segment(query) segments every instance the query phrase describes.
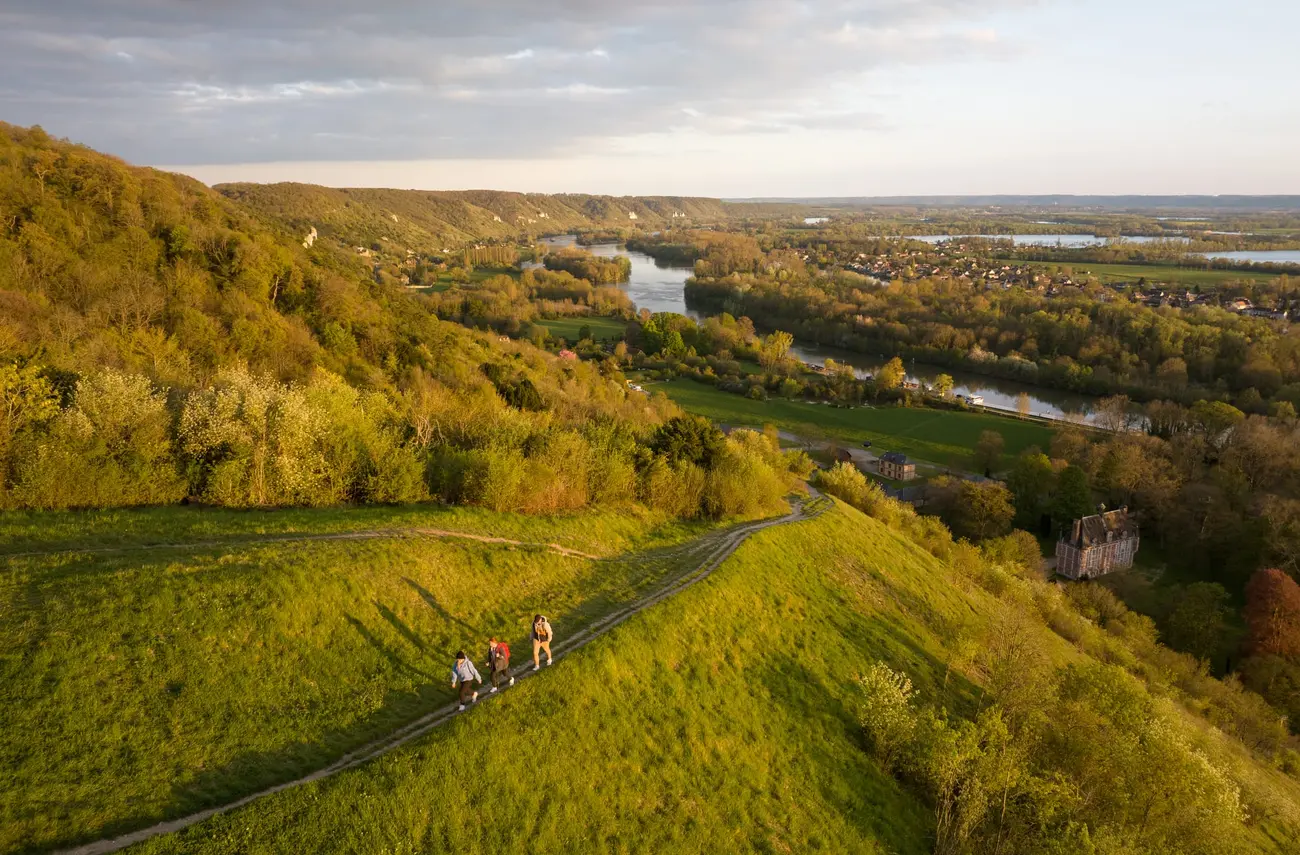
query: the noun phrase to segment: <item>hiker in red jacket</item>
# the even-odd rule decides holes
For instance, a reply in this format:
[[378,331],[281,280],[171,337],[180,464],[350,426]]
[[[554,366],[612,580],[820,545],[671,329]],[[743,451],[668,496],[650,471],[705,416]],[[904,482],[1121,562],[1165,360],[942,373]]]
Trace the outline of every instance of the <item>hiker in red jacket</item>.
[[510,650],[507,644],[499,641],[494,637],[490,639],[486,662],[486,666],[489,671],[492,686],[490,692],[495,693],[501,682],[507,682],[507,685],[513,685],[515,681],[514,677],[510,675],[509,670]]

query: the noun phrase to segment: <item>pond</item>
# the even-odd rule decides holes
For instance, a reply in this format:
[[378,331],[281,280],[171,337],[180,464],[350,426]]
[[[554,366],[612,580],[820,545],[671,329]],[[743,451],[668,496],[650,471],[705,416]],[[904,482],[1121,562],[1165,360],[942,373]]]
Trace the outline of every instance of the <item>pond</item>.
[[[908,380],[931,384],[939,374],[946,373],[954,377],[954,394],[981,396],[986,407],[1016,412],[1021,393],[1027,395],[1030,414],[1058,420],[1083,418],[1089,421],[1098,398],[919,363],[908,363]],[[597,244],[585,248],[600,257],[627,256],[632,262],[630,281],[621,285],[639,309],[646,308],[653,312],[671,312],[702,320],[702,314],[686,308],[684,289],[686,281],[694,272],[692,267],[662,264],[644,253],[628,250],[618,244]],[[828,358],[853,366],[860,375],[877,371],[888,359],[800,341],[793,349],[794,355],[803,361],[820,365]],[[545,238],[543,242],[552,249],[576,246],[575,235]]]

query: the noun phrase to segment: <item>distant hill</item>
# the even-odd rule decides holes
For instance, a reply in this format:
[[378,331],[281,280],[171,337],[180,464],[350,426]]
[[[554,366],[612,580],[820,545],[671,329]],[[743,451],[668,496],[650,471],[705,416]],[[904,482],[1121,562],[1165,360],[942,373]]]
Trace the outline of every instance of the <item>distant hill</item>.
[[320,235],[363,246],[386,242],[419,252],[437,252],[480,240],[506,240],[593,229],[656,230],[678,225],[702,226],[761,216],[799,216],[803,211],[802,206],[725,203],[716,199],[692,197],[622,197],[576,194],[553,195],[481,190],[471,191],[436,191],[377,189],[338,189],[291,183],[269,184],[217,184],[217,192],[305,237],[315,227]]
[[849,208],[902,206],[909,207],[955,207],[959,208],[998,207],[1063,208],[1071,210],[1134,211],[1154,211],[1278,212],[1300,211],[1300,195],[978,195],[972,196],[950,195],[927,196],[823,197],[761,198],[726,200],[734,204],[775,204]]

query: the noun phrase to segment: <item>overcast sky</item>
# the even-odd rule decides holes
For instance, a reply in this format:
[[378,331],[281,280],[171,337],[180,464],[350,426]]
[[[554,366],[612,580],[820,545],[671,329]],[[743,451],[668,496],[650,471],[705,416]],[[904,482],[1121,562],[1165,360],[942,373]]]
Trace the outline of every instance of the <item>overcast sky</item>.
[[44,128],[138,163],[180,169],[208,182],[298,180],[334,185],[757,196],[1001,193],[1300,193],[1300,2],[1257,0],[1235,4],[1197,0],[605,0],[348,0],[221,0],[5,0],[0,7],[0,120]]

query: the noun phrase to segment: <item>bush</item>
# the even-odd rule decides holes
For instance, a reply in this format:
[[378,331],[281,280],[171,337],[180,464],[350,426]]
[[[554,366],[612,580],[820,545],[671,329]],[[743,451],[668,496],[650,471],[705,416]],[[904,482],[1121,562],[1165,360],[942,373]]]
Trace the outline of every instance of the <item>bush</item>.
[[179,501],[185,490],[184,480],[179,476],[170,438],[170,418],[164,394],[155,391],[145,377],[104,371],[78,382],[71,407],[59,414],[39,441],[20,460],[13,496],[22,506],[53,509],[161,504]]
[[914,701],[914,690],[908,675],[894,671],[885,663],[877,661],[858,680],[859,698],[858,719],[871,742],[876,759],[889,771],[895,771],[898,762],[909,746],[917,727],[917,717],[912,705]]

